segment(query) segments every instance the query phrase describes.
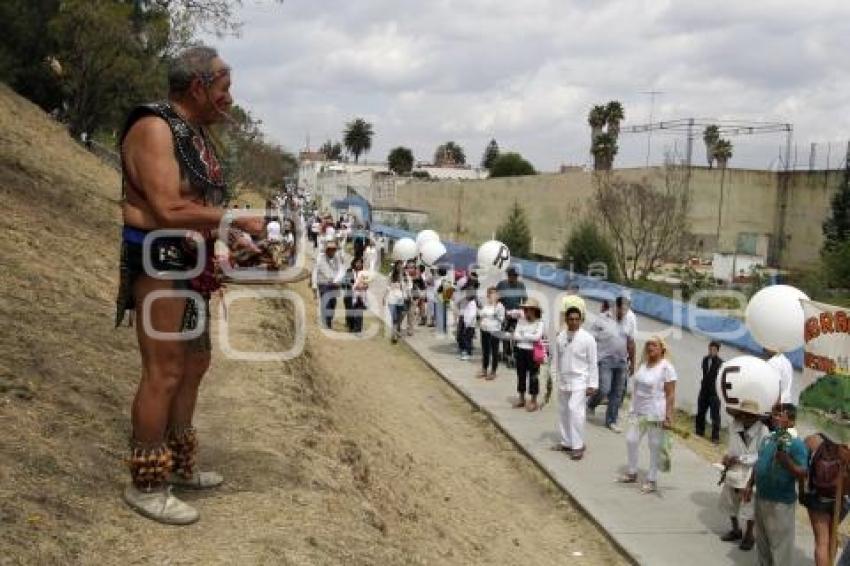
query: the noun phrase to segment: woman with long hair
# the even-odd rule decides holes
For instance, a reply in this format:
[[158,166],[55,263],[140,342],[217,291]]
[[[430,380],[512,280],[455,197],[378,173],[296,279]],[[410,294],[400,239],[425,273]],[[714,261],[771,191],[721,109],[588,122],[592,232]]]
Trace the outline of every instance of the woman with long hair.
[[650,456],[648,473],[645,482],[640,486],[643,494],[657,491],[657,478],[659,467],[659,459],[666,429],[671,428],[675,409],[675,385],[677,378],[676,370],[668,358],[668,349],[663,339],[657,336],[653,336],[645,343],[640,366],[629,381],[632,402],[629,414],[629,428],[626,435],[628,467],[628,472],[618,479],[623,483],[636,483],[638,478],[638,452],[641,441],[646,436],[648,440]]
[[368,280],[367,273],[364,269],[363,261],[363,257],[356,257],[351,261],[350,268],[346,271],[345,286],[345,291],[346,321],[349,331],[353,333],[358,333],[362,331],[363,321],[363,313],[366,307],[366,298],[368,287]]

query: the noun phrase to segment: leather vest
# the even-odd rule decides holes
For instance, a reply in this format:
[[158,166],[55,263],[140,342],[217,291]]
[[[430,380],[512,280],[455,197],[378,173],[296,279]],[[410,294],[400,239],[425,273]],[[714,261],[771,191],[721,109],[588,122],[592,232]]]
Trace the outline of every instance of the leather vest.
[[158,102],[139,105],[131,111],[126,121],[119,140],[120,148],[128,131],[140,118],[151,115],[158,116],[167,122],[172,133],[176,158],[182,174],[194,189],[201,191],[206,204],[214,206],[222,206],[227,196],[227,189],[222,168],[214,147],[202,130],[196,131],[178,114],[168,102]]

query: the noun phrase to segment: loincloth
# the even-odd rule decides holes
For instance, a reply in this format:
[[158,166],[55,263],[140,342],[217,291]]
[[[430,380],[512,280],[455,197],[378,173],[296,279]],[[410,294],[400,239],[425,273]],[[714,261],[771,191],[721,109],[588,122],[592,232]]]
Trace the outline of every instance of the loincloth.
[[[116,312],[115,327],[120,326],[127,311],[134,311],[137,306],[133,291],[135,283],[139,276],[145,275],[143,242],[148,232],[131,227],[124,226],[122,235],[119,285],[116,303]],[[185,237],[159,237],[154,239],[149,248],[150,266],[157,272],[164,273],[188,271],[196,265],[196,254],[187,249]],[[199,291],[203,301],[186,299],[183,317],[179,332],[195,332],[202,317],[204,321],[204,328],[199,336],[186,341],[188,349],[194,351],[211,351],[210,326],[210,311],[209,306],[210,292]],[[175,290],[194,290],[191,279],[175,279],[171,281]],[[199,309],[203,309],[203,318]]]

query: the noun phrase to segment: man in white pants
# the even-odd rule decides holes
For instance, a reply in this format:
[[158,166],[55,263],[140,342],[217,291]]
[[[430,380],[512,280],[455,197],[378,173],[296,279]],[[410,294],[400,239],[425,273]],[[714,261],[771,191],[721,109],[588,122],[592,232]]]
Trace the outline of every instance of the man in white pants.
[[572,460],[581,460],[584,454],[585,446],[583,438],[586,415],[586,400],[588,395],[593,395],[598,387],[599,378],[598,374],[596,341],[590,333],[581,328],[583,317],[581,310],[574,306],[570,306],[565,313],[566,328],[562,328],[553,342],[552,378],[557,381],[558,388],[560,443],[555,449],[568,452]]

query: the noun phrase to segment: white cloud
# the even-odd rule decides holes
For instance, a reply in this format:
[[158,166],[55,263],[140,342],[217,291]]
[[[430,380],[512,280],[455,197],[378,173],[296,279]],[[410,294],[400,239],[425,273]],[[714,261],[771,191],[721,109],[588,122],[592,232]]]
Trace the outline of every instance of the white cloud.
[[[359,115],[373,122],[376,133],[370,158],[381,159],[396,145],[409,145],[418,159],[429,160],[437,144],[452,138],[465,147],[469,161],[477,163],[489,138],[494,135],[502,147],[520,151],[540,169],[554,169],[562,162],[583,163],[588,160],[587,112],[592,104],[618,98],[626,107],[626,125],[642,123],[649,115],[649,97],[640,92],[655,89],[665,92],[656,99],[655,118],[716,117],[793,122],[796,140],[808,153],[808,142],[849,139],[850,75],[844,60],[850,46],[850,3],[838,0],[803,3],[787,0],[697,2],[682,0],[526,0],[518,3],[501,0],[371,0],[367,2],[287,0],[281,5],[267,1],[245,6],[243,36],[216,42],[235,69],[234,90],[237,100],[262,119],[270,136],[293,150],[301,148],[308,133],[314,146],[328,136],[338,139],[345,122]],[[770,166],[785,139],[777,135],[763,139],[737,137],[734,165],[756,167]],[[618,164],[635,165],[644,161],[647,139],[623,134]],[[685,140],[660,134],[653,140],[653,160],[660,161],[665,150],[683,150]],[[701,163],[703,146],[698,135],[694,158]]]

